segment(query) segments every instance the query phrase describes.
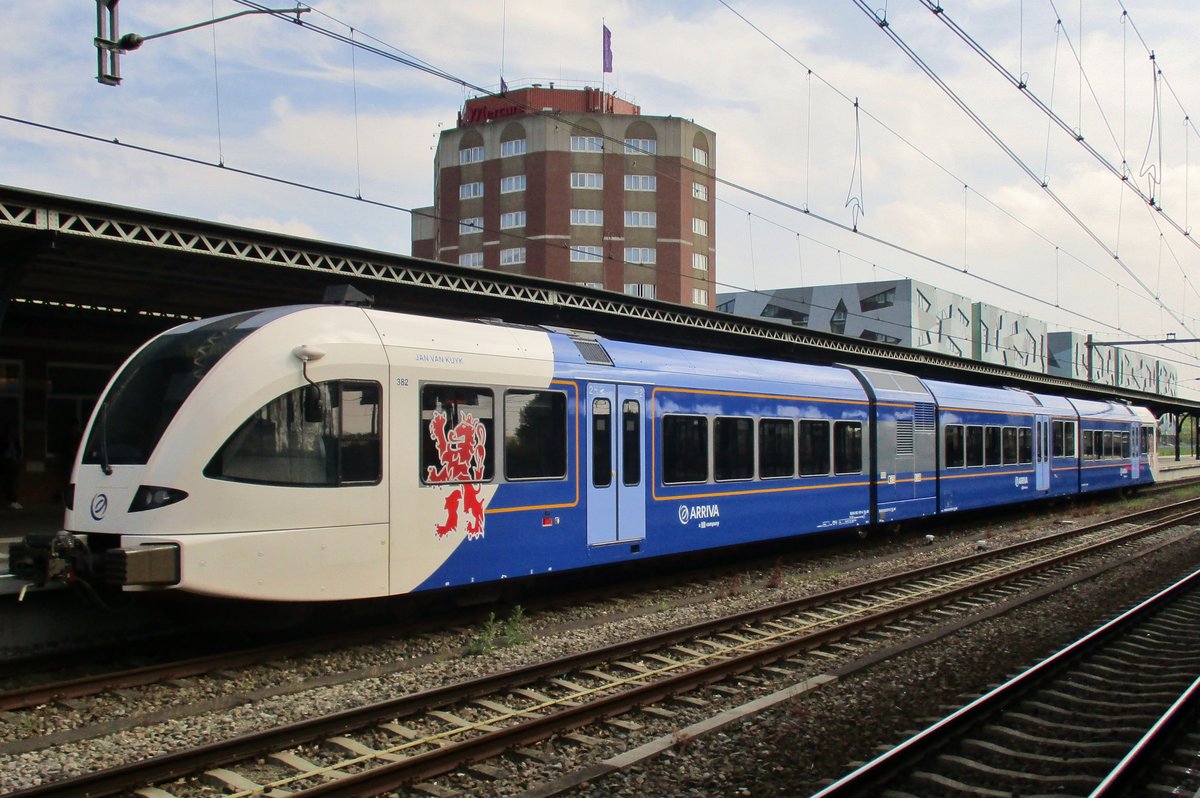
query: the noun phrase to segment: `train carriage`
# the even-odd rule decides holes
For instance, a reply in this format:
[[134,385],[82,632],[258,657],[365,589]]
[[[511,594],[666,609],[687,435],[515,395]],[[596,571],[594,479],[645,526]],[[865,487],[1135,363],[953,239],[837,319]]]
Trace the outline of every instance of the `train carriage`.
[[1068,495],[1078,491],[1077,470],[1073,471],[1073,449],[1054,448],[1054,430],[1062,432],[1061,440],[1066,440],[1075,422],[1070,405],[1057,397],[1037,395],[1024,391],[924,380],[938,404],[938,423],[941,451],[939,479],[941,512],[951,512],[1052,496]]
[[146,343],[116,374],[93,414],[73,475],[63,534],[15,543],[9,556],[13,572],[35,583],[67,575],[138,591],[172,589],[214,596],[281,601],[360,599],[455,587],[887,522],[1080,491],[1118,486],[1154,480],[1153,417],[1145,409],[1003,389],[971,387],[875,368],[794,363],[617,341],[574,330],[440,319],[345,306],[300,306],[242,313],[182,325]]
[[1151,482],[1157,467],[1156,444],[1152,416],[1142,408],[1135,408],[1122,403],[1071,398],[1071,403],[1079,416],[1080,461],[1079,466],[1081,491],[1106,490]]

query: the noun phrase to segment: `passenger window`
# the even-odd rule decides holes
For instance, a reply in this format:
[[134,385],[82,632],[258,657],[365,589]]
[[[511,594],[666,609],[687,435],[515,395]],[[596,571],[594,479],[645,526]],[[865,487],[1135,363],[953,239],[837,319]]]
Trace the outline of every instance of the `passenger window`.
[[834,425],[834,449],[835,473],[843,474],[862,473],[862,422],[837,421]]
[[795,471],[795,423],[785,419],[764,419],[759,422],[759,475],[763,479],[793,476]]
[[1006,465],[1016,464],[1018,461],[1017,428],[1013,427],[1003,427],[1002,455],[1002,462]]
[[313,487],[379,483],[381,476],[381,388],[377,382],[322,382],[295,389],[267,403],[241,425],[217,452],[204,469],[204,476],[249,483]]
[[799,471],[801,476],[827,475],[830,471],[831,447],[829,422],[822,420],[800,420],[799,425]]
[[708,478],[708,420],[705,416],[669,415],[663,417],[663,481],[667,484],[706,482]]
[[985,465],[998,465],[1002,463],[1001,448],[1001,427],[989,426],[985,428]]
[[714,423],[714,461],[715,477],[717,481],[743,480],[752,479],[754,475],[754,451],[753,418],[738,418],[718,417]]
[[1094,448],[1093,444],[1094,440],[1092,432],[1088,430],[1083,430],[1081,437],[1081,456],[1083,460],[1091,460],[1095,459]]
[[1053,421],[1053,457],[1075,457],[1075,422]]
[[969,426],[965,428],[966,430],[966,465],[969,467],[982,466],[984,463],[984,435],[982,426]]
[[964,428],[960,425],[947,425],[944,432],[944,455],[946,468],[959,468],[965,466]]
[[563,479],[566,475],[566,395],[556,391],[508,391],[505,395],[505,477],[510,480],[533,479]]
[[611,422],[611,401],[606,398],[595,398],[592,403],[591,426],[592,463],[593,487],[606,488],[611,484],[613,468]]
[[634,486],[641,483],[642,440],[641,436],[640,401],[627,399],[623,403],[622,417],[623,433],[622,451],[623,485],[628,486]]
[[1023,428],[1018,428],[1018,438],[1019,460],[1020,464],[1031,464],[1033,461],[1032,438],[1032,432],[1031,428]]
[[429,384],[422,387],[422,403],[418,438],[421,442],[421,478],[425,484],[489,481],[494,477],[494,431],[495,427],[494,394],[489,388]]

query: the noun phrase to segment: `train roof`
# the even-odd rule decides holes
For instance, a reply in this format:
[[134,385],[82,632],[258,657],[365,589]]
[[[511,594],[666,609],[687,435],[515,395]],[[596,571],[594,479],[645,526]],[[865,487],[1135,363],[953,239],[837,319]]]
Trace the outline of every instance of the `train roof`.
[[[854,375],[843,367],[806,364],[664,346],[634,343],[606,338],[593,337],[581,343],[565,333],[551,334],[558,368],[569,375],[595,379],[643,381],[652,384],[670,384],[676,375],[687,376],[689,385],[715,390],[745,390],[787,396],[799,395],[866,401],[866,394]],[[597,357],[589,358],[588,353],[596,354],[588,342],[600,346],[611,363],[611,367],[605,365]]]
[[1023,413],[1041,412],[1053,415],[1075,415],[1075,411],[1065,399],[1060,397],[1033,393],[1018,389],[987,387],[930,380],[922,380],[942,407],[948,407]]

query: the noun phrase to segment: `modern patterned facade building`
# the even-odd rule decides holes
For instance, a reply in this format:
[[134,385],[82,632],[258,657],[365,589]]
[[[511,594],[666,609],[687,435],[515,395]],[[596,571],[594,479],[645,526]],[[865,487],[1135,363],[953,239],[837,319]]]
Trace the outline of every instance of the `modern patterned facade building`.
[[683,118],[644,116],[639,107],[598,89],[543,88],[536,85],[466,101],[456,127],[441,133],[435,158],[435,205],[413,212],[412,254],[476,268],[502,270],[710,308],[715,297],[715,133]]
[[955,356],[970,357],[972,352],[972,304],[968,298],[913,280],[902,279],[852,284],[779,289],[772,291],[723,293],[718,296],[718,309],[741,315],[773,319],[786,324],[845,335],[856,338],[936,351]]
[[1087,337],[1073,332],[1049,332],[1043,321],[958,295],[915,280],[902,279],[851,284],[780,289],[768,291],[723,293],[718,296],[718,310],[856,338],[899,345],[1080,380],[1172,396],[1178,396],[1178,371],[1173,365],[1128,348],[1093,346],[1089,365]]

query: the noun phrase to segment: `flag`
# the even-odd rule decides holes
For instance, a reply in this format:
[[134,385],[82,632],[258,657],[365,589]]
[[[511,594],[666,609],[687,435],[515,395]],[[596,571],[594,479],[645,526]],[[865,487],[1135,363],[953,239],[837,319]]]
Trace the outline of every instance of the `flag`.
[[611,46],[611,32],[606,25],[602,25],[603,35],[603,73],[611,73],[613,70],[613,58]]
[[503,76],[501,76],[500,83],[500,94],[506,94],[508,90],[508,86]]

